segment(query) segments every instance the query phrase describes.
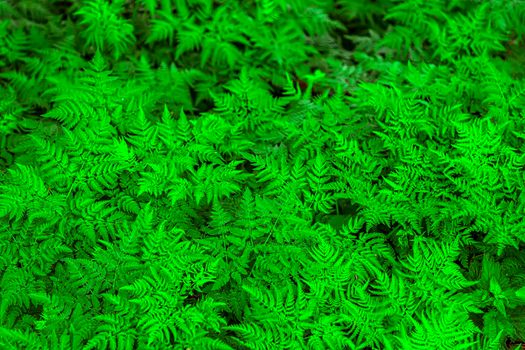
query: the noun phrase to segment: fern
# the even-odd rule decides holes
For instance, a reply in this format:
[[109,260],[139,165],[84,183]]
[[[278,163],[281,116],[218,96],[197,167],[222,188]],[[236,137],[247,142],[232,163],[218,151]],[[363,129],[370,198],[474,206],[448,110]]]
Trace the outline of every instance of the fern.
[[85,48],[89,47],[90,45],[94,45],[97,50],[104,50],[109,48],[113,50],[115,58],[119,58],[134,41],[133,30],[133,26],[118,15],[122,11],[123,1],[117,1],[110,4],[104,0],[87,0],[82,4],[80,8],[75,14],[82,18],[79,24],[87,27],[83,35],[86,40]]
[[235,1],[188,0],[136,1],[83,0],[74,2],[27,0],[0,4],[0,177],[0,348],[23,349],[489,349],[516,348],[524,339],[525,319],[522,188],[523,148],[523,5],[520,1],[276,0]]

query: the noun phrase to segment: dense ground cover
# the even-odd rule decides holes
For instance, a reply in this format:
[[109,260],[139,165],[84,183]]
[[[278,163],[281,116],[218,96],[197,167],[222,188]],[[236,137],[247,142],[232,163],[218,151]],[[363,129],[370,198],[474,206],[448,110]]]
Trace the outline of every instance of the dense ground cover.
[[525,1],[510,0],[222,0],[5,0],[0,2],[0,345],[1,349],[516,349],[525,341],[525,224],[524,220],[525,112]]

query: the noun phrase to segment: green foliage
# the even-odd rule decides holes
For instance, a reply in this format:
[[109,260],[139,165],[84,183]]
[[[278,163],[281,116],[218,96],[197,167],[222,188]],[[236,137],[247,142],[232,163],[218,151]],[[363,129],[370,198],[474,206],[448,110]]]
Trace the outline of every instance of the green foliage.
[[0,326],[0,349],[470,349],[516,349],[525,342],[524,169],[525,164],[524,71],[525,2],[519,0],[455,1],[433,0],[219,0],[61,0],[0,1]]

